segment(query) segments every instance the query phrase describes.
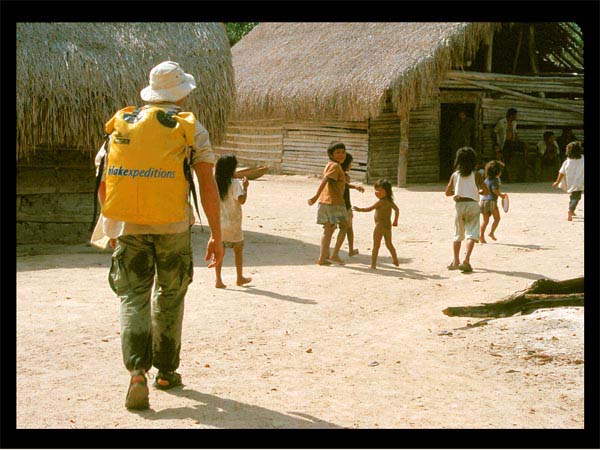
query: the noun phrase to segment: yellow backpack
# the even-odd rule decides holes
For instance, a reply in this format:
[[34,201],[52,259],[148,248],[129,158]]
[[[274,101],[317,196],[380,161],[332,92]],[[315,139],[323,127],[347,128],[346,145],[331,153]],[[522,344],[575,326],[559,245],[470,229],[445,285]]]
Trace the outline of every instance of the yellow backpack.
[[176,114],[154,105],[141,108],[129,107],[120,110],[106,123],[105,130],[109,137],[107,141],[106,198],[102,208],[102,214],[107,218],[139,224],[164,224],[188,220],[188,202],[190,189],[195,192],[189,167],[195,134],[195,118],[192,112],[181,112]]

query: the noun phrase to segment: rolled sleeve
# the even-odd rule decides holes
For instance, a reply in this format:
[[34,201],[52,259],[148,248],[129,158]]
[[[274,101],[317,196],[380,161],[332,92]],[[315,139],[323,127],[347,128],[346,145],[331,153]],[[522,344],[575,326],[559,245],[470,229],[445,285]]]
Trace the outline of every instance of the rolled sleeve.
[[192,160],[192,165],[201,162],[210,163],[214,165],[216,158],[211,145],[208,131],[198,122],[196,122],[196,130],[194,147],[195,151]]

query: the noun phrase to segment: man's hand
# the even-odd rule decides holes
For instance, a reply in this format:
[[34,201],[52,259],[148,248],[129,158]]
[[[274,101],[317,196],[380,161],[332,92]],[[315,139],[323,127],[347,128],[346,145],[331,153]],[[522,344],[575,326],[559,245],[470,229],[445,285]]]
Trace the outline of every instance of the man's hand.
[[356,189],[357,190],[362,193],[364,193],[364,187],[360,186],[357,186]]
[[116,246],[116,239],[111,239],[113,238],[109,239],[109,243],[111,248],[113,249],[111,250],[114,250]]
[[245,177],[243,177],[242,182],[242,184],[245,192],[247,190],[249,183],[248,179]]
[[208,267],[209,268],[215,267],[217,264],[221,263],[224,255],[224,251],[223,249],[222,242],[218,242],[213,239],[212,234],[207,244],[207,249],[205,257],[205,260],[209,262]]
[[398,222],[399,221],[395,220],[392,225],[395,227],[399,226],[398,225]]
[[316,198],[314,197],[310,198],[308,201],[308,205],[311,206],[316,202]]

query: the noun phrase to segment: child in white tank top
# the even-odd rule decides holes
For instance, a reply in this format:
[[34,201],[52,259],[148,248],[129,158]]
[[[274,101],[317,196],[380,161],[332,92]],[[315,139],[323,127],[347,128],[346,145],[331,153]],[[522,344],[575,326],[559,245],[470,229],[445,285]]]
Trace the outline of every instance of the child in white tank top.
[[[479,216],[480,212],[479,203],[479,193],[487,195],[488,191],[480,174],[475,171],[476,157],[475,151],[469,147],[463,147],[457,151],[455,165],[456,170],[451,176],[445,192],[446,196],[452,196],[455,202],[455,233],[453,245],[454,257],[452,263],[446,267],[450,270],[460,269],[464,273],[473,272],[470,263],[470,257],[475,244],[479,238]],[[459,259],[461,244],[466,236],[467,241],[465,258],[461,264]]]

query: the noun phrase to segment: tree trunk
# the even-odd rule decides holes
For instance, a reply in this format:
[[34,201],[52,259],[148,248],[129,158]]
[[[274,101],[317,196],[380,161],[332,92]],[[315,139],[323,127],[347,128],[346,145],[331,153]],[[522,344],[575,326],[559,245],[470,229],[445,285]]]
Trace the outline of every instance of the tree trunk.
[[451,307],[446,308],[443,313],[449,316],[486,317],[508,317],[517,313],[528,314],[540,308],[546,308],[566,306],[584,306],[584,277],[560,281],[556,281],[545,279],[538,280],[531,284],[529,288],[519,291],[496,303],[489,303],[477,306]]

